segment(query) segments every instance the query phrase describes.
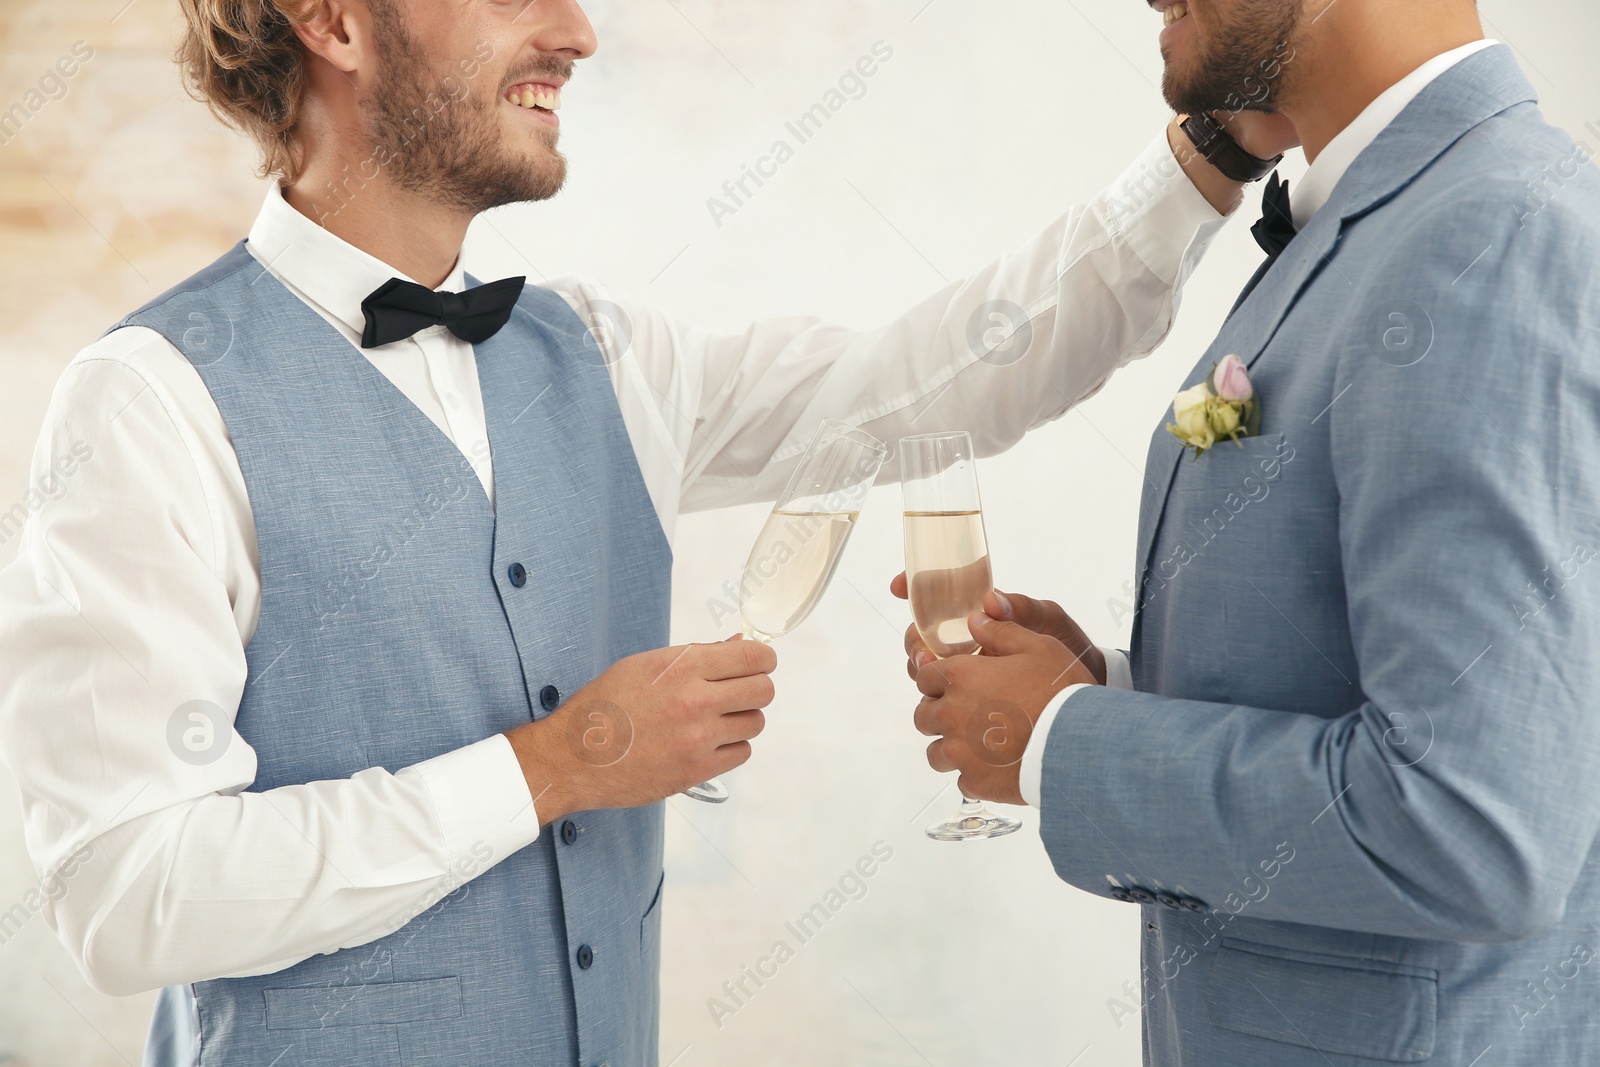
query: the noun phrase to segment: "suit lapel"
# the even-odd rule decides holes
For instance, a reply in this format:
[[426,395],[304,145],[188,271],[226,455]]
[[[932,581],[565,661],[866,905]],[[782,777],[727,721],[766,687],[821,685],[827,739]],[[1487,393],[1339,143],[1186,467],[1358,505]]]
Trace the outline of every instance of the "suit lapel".
[[[1537,98],[1507,46],[1498,45],[1469,56],[1431,83],[1352,165],[1325,206],[1296,238],[1227,322],[1214,343],[1183,384],[1187,389],[1206,379],[1214,364],[1229,354],[1238,354],[1251,368],[1267,348],[1306,287],[1325,270],[1333,271],[1347,283],[1354,281],[1333,261],[1345,225],[1391,200],[1462,136],[1497,113]],[[1139,575],[1133,646],[1137,650],[1152,554],[1184,451],[1183,443],[1165,431],[1165,414],[1148,453],[1139,524],[1137,554]],[[1266,421],[1272,422],[1271,397],[1263,397]]]
[[[1296,237],[1229,321],[1184,383],[1185,390],[1205,380],[1215,364],[1228,354],[1236,354],[1251,368],[1268,346],[1304,288],[1331,262],[1343,225],[1337,213],[1320,212],[1304,232]],[[1166,415],[1161,428],[1154,436],[1148,456],[1139,525],[1140,599],[1142,604],[1144,579],[1152,563],[1150,556],[1185,449],[1180,440],[1165,431]],[[1270,400],[1265,398],[1267,420],[1271,419]]]

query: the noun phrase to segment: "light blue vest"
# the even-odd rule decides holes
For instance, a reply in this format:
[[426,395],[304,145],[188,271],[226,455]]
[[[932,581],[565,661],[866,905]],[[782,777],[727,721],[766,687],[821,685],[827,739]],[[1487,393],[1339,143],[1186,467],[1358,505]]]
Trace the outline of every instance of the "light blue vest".
[[[259,757],[255,790],[349,776],[372,766],[397,770],[545,716],[618,659],[667,644],[671,556],[621,417],[608,372],[583,324],[557,294],[529,286],[505,329],[475,349],[493,456],[497,506],[493,509],[462,453],[362,353],[262,268],[243,245],[120,324],[152,327],[196,366],[227,424],[245,478],[259,542],[263,600],[236,727]],[[272,975],[169,987],[160,997],[145,1063],[164,1067],[346,1067],[465,1064],[475,1067],[630,1067],[657,1062],[662,807],[577,814],[421,912],[388,938],[307,960]]]

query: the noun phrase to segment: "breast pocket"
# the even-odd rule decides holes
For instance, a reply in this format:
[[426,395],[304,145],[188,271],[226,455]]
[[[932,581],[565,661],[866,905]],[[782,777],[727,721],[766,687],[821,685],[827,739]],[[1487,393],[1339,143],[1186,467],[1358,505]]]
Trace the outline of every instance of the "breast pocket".
[[1341,1054],[1372,1060],[1406,1063],[1428,1060],[1434,1051],[1437,1008],[1437,971],[1374,959],[1314,953],[1224,938],[1207,980],[1205,994],[1208,1019],[1216,1027],[1331,1054]]
[[1294,461],[1295,450],[1282,433],[1243,438],[1237,442],[1222,441],[1198,456],[1188,451],[1180,462],[1173,486],[1174,494],[1209,494],[1222,503],[1229,494],[1236,494],[1241,501],[1259,500],[1270,494]]

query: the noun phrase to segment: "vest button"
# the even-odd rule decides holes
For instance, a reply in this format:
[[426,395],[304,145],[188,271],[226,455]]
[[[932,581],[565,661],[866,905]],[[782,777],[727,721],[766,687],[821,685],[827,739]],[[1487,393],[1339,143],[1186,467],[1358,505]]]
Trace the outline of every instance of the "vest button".
[[560,833],[563,841],[568,845],[574,844],[578,836],[578,828],[574,822],[568,820],[563,823]]
[[527,578],[527,571],[523,564],[519,562],[510,565],[508,572],[508,577],[512,585],[517,588],[521,588],[526,584]]
[[553,711],[559,704],[561,697],[560,691],[556,686],[547,684],[540,691],[539,697],[541,705],[545,711]]
[[576,954],[576,957],[579,968],[585,970],[589,969],[593,963],[593,949],[586,944],[579,947]]

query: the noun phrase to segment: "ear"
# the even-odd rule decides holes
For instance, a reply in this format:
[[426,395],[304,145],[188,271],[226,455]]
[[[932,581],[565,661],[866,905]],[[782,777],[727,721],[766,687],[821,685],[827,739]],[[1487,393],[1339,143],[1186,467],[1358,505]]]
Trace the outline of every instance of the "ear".
[[372,34],[371,28],[372,20],[368,4],[359,0],[318,0],[312,4],[306,18],[292,21],[295,34],[311,54],[327,62],[337,70],[348,75],[370,65]]

